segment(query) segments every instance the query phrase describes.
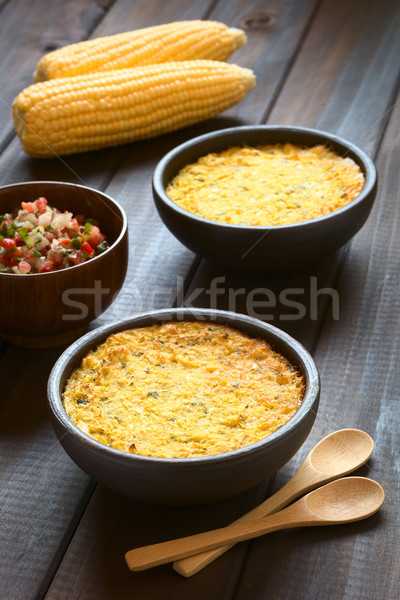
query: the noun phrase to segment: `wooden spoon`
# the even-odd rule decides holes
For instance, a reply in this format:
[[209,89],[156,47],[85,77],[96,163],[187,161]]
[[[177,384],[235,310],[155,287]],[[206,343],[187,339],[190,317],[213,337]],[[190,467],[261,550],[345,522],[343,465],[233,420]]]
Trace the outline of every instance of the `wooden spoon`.
[[139,571],[185,557],[195,553],[212,549],[224,544],[234,543],[283,529],[302,526],[342,524],[367,518],[376,512],[383,503],[385,496],[382,487],[376,482],[367,478],[359,477],[348,477],[331,482],[311,492],[293,504],[281,511],[267,517],[251,521],[231,524],[227,527],[182,538],[139,548],[127,552],[125,556],[129,568],[134,571]]
[[[234,522],[246,521],[264,517],[281,509],[303,494],[321,485],[348,474],[363,465],[370,457],[373,451],[374,445],[372,438],[365,432],[355,429],[343,429],[332,433],[321,440],[309,454],[297,472],[290,481],[272,496],[252,510]],[[173,567],[180,574],[188,577],[196,573],[233,546],[229,545],[183,559],[174,563]]]

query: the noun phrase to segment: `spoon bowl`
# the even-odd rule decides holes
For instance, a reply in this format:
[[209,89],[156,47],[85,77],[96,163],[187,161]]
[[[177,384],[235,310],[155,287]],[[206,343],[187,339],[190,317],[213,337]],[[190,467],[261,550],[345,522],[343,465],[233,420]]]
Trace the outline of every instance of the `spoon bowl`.
[[[343,429],[334,432],[325,437],[313,448],[293,478],[275,494],[236,521],[247,521],[264,517],[283,508],[296,498],[322,484],[327,483],[337,478],[350,473],[367,462],[373,452],[374,444],[372,439],[366,432],[356,429]],[[185,577],[193,575],[228,550],[231,546],[229,545],[191,556],[175,562],[172,568]]]
[[331,482],[313,491],[285,509],[267,517],[251,521],[231,524],[227,527],[178,539],[139,548],[127,552],[125,556],[129,568],[134,571],[142,570],[188,556],[194,553],[213,549],[222,544],[230,544],[257,537],[278,530],[302,526],[343,524],[367,518],[377,512],[384,502],[385,495],[381,486],[375,481],[360,477],[350,477]]
[[309,463],[317,472],[335,474],[342,476],[353,471],[363,465],[370,457],[373,451],[374,444],[372,439],[366,432],[355,429],[341,429],[327,436],[316,445],[309,455]]
[[313,524],[327,524],[330,522],[334,524],[352,522],[366,518],[374,514],[380,507],[384,500],[384,492],[381,486],[376,482],[370,479],[361,477],[349,477],[334,481],[308,494],[304,499],[307,509],[313,514],[309,521]]

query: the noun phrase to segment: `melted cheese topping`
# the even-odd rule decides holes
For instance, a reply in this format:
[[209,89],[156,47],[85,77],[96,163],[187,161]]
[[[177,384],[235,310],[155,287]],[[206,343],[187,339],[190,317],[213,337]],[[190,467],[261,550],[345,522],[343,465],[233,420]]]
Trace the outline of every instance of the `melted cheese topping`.
[[364,175],[358,165],[350,158],[343,158],[325,146],[301,147],[287,143],[274,145],[232,147],[220,153],[212,153],[200,158],[197,162],[185,166],[169,184],[166,189],[168,196],[180,207],[203,218],[237,225],[272,226],[301,222],[326,215],[344,206],[359,194],[365,183]]
[[263,339],[254,339],[241,332],[226,326],[196,321],[192,322],[168,322],[113,334],[101,345],[86,356],[67,382],[63,395],[63,403],[66,411],[76,425],[95,439],[114,448],[147,456],[174,458],[196,457],[227,452],[255,442],[267,436],[289,420],[299,408],[304,395],[304,378],[284,356],[274,351]]

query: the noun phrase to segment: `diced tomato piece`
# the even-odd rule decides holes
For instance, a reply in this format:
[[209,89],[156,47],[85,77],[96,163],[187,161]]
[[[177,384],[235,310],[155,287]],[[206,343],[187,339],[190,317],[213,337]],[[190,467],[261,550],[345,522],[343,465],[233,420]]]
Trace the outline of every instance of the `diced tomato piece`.
[[49,260],[45,260],[41,265],[40,268],[40,272],[50,272],[56,270],[55,266],[53,262]]
[[9,266],[11,257],[4,248],[0,248],[0,261],[7,266]]
[[73,227],[76,231],[76,232],[80,233],[80,226],[78,221],[77,218],[72,218],[71,221],[71,223]]
[[25,244],[25,242],[23,238],[22,238],[18,232],[16,232],[15,235],[14,239],[17,246],[21,246]]
[[23,255],[21,254],[23,253],[19,252],[17,257],[16,253],[10,254],[9,257],[9,261],[8,261],[10,266],[15,266],[19,264],[19,258]]
[[9,252],[15,253],[14,252],[16,251],[16,243],[15,239],[11,238],[3,238],[0,242],[3,247]]
[[60,245],[61,245],[65,248],[70,248],[71,246],[71,239],[68,237],[62,237],[58,239],[59,246]]
[[81,249],[84,253],[89,255],[94,254],[94,250],[91,245],[87,242],[85,242],[81,245]]
[[28,211],[34,214],[35,210],[35,207],[33,202],[21,202],[21,205],[23,209]]
[[101,233],[98,227],[92,224],[90,234],[86,237],[85,235],[85,241],[89,243],[92,247],[92,248],[96,248],[101,242],[105,240],[105,236]]
[[32,247],[31,249],[29,249],[25,252],[24,259],[25,260],[28,262],[34,259],[34,252]]
[[54,237],[55,237],[53,233],[47,231],[46,230],[44,234],[43,234],[46,239],[51,243],[53,241]]
[[68,258],[74,265],[79,264],[83,262],[82,258],[82,254],[81,251],[75,251],[71,253]]
[[39,197],[34,203],[38,212],[43,213],[45,212],[47,204],[47,199],[43,197]]
[[48,251],[46,259],[51,261],[52,262],[57,266],[61,265],[64,256],[62,250],[58,248],[56,248],[49,251]]

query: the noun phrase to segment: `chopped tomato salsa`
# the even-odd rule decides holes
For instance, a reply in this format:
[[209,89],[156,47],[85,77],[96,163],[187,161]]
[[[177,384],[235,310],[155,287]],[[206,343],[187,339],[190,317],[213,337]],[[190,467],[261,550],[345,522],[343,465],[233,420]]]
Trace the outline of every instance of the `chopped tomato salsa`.
[[0,216],[0,272],[21,274],[49,272],[62,269],[82,263],[104,252],[109,246],[105,236],[91,219],[87,219],[82,215],[73,216],[71,212],[62,212],[53,207],[49,206],[46,198],[41,197],[32,202],[21,202],[21,208],[14,211],[15,216],[6,213]]

